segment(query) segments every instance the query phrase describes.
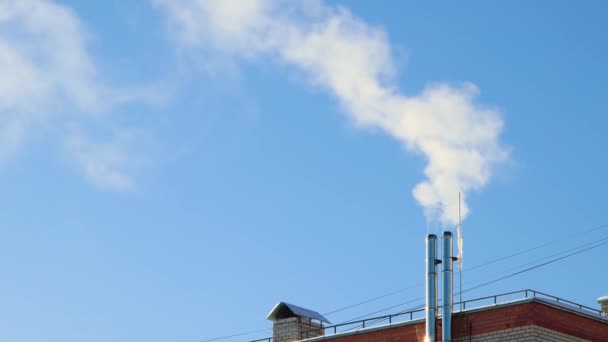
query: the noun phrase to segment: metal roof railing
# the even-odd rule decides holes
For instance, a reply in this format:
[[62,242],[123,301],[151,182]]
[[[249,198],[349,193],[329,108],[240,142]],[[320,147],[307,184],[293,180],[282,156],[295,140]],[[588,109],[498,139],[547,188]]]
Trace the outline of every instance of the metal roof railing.
[[[577,303],[555,296],[538,291],[529,289],[516,291],[490,296],[478,298],[460,302],[454,303],[454,307],[459,307],[461,312],[467,309],[467,304],[483,302],[487,304],[478,305],[473,307],[469,305],[468,309],[474,309],[489,304],[498,304],[508,302],[510,297],[513,300],[528,298],[533,298],[546,299],[571,306],[577,309],[590,314],[602,316],[603,312],[600,310]],[[508,300],[499,301],[500,298]]]
[[[483,297],[473,299],[454,303],[453,307],[459,309],[455,314],[484,307],[512,302],[520,301],[529,298],[535,298],[553,301],[559,304],[566,305],[585,313],[595,316],[605,317],[606,315],[600,310],[580,304],[555,296],[550,295],[542,292],[529,289],[521,290]],[[404,311],[391,314],[326,326],[322,326],[302,332],[302,339],[304,339],[326,335],[343,333],[385,324],[389,324],[412,321],[424,318],[425,308],[417,308],[412,310]],[[272,342],[273,337],[269,337],[250,341],[251,342]],[[470,305],[474,303],[478,305]]]

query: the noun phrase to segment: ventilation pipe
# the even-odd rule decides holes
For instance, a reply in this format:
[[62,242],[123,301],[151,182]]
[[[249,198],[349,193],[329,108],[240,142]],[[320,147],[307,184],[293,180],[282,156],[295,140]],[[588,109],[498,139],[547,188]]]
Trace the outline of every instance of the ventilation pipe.
[[426,271],[427,275],[426,282],[426,325],[425,342],[436,342],[436,327],[437,305],[437,265],[440,261],[437,258],[437,237],[433,234],[429,234],[426,239],[426,249],[427,253],[426,264]]
[[442,342],[451,342],[451,322],[452,316],[453,294],[453,277],[452,266],[454,258],[452,256],[452,233],[446,230],[443,234],[442,277],[443,285],[442,308]]

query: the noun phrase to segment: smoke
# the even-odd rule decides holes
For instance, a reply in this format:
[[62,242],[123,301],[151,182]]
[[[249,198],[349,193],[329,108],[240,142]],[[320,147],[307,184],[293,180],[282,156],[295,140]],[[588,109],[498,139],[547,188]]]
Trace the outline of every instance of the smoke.
[[[166,11],[178,42],[184,48],[195,49],[219,55],[234,62],[266,59],[295,68],[307,77],[310,82],[335,96],[355,123],[363,127],[379,128],[401,142],[407,150],[424,156],[428,162],[423,172],[427,178],[414,187],[413,196],[424,209],[427,219],[444,224],[456,224],[458,220],[458,191],[464,195],[484,187],[488,182],[496,165],[508,159],[508,152],[500,143],[499,138],[503,125],[499,111],[475,103],[478,88],[470,83],[455,85],[437,83],[425,88],[417,95],[404,95],[395,84],[396,68],[386,33],[380,28],[372,26],[355,17],[345,8],[326,5],[322,0],[277,1],[265,0],[182,0],[156,0],[156,5]],[[468,206],[464,200],[462,210],[463,218],[468,212]]]

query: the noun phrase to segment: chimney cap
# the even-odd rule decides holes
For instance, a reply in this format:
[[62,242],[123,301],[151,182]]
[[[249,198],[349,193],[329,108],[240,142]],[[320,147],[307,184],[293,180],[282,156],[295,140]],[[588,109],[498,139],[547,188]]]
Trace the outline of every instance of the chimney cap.
[[295,317],[301,317],[316,320],[330,324],[332,323],[322,315],[320,313],[291,304],[283,302],[278,302],[273,308],[270,312],[267,317],[268,320],[275,321],[286,318]]
[[597,301],[600,304],[604,303],[608,303],[608,294],[607,296],[603,296],[598,298]]

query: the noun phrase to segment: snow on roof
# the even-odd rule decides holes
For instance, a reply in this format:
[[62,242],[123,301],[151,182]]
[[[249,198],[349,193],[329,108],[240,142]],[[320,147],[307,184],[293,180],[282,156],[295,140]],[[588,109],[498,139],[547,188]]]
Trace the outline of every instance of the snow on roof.
[[331,324],[331,322],[324,317],[324,316],[317,312],[307,309],[291,304],[283,302],[278,302],[273,308],[268,315],[267,319],[274,321],[285,318],[294,317],[300,317],[312,319]]

